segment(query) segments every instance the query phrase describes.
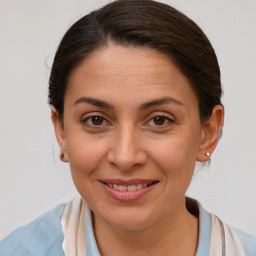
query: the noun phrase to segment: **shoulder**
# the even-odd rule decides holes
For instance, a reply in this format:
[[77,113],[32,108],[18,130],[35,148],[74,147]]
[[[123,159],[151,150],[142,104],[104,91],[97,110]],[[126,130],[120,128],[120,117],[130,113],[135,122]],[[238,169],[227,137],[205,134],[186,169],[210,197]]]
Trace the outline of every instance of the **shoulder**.
[[0,256],[19,256],[23,255],[30,256],[34,255],[39,256],[53,256],[64,255],[62,248],[63,236],[60,220],[63,211],[66,204],[61,204],[49,211],[39,217],[32,222],[24,226],[17,229],[0,242]]
[[[212,214],[213,219],[219,219],[218,223],[222,228],[224,235],[224,239],[226,247],[227,253],[229,251],[230,255],[234,255],[230,252],[237,252],[237,255],[254,256],[256,255],[256,237],[238,229],[224,222],[223,222],[214,215]],[[213,223],[212,228],[213,229],[215,229]]]
[[[195,200],[189,199],[192,203],[197,204],[199,211],[199,220],[200,226],[198,251],[196,255],[210,255],[211,250],[215,251],[220,249],[224,247],[228,255],[235,255],[256,256],[256,237],[252,235],[246,233],[236,228],[221,220],[215,215],[206,211],[199,202]],[[219,254],[213,253],[213,255],[221,255],[221,251]],[[192,213],[196,214],[195,209]],[[190,206],[190,211],[192,209]]]
[[256,254],[256,237],[246,233],[238,229],[234,228],[240,240],[245,252],[246,256],[255,256]]

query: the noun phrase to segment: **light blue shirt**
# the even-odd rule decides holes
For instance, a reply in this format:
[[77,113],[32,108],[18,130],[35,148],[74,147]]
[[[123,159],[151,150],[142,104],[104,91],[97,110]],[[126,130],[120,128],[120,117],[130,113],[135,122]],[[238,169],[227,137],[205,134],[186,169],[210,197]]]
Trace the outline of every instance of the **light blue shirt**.
[[[0,256],[64,256],[62,245],[63,239],[64,239],[61,226],[60,219],[66,204],[61,204],[41,216],[29,224],[18,229],[13,232],[3,240],[0,243]],[[196,256],[205,256],[209,255],[211,232],[211,217],[209,213],[204,210],[202,206],[198,202],[199,214],[199,240]],[[87,214],[85,218],[86,246],[88,256],[100,256],[100,255],[95,238],[92,223],[91,214]],[[256,256],[256,238],[241,231],[236,230],[245,251],[246,256]]]

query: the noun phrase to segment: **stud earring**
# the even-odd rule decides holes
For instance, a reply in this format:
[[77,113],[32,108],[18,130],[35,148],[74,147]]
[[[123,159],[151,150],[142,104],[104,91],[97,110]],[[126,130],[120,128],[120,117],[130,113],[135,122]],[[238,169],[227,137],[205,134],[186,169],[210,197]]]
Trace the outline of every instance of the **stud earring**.
[[208,152],[206,152],[206,156],[210,157],[210,153]]
[[63,159],[65,155],[64,154],[63,152],[60,157],[60,159]]

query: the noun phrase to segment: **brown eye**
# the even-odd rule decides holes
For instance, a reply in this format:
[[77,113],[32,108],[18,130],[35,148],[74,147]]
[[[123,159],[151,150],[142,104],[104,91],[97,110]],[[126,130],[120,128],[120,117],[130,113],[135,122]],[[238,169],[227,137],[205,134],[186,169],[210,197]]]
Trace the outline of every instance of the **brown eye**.
[[159,128],[166,127],[170,125],[175,122],[173,120],[165,116],[158,115],[160,116],[155,116],[150,119],[146,124],[146,126],[157,127]]
[[108,125],[108,123],[105,118],[104,118],[100,116],[90,116],[80,122],[83,122],[81,123],[90,127],[98,127],[96,126],[100,127]]
[[92,124],[97,126],[98,125],[102,125],[104,121],[104,120],[102,117],[98,116],[94,116],[92,117],[91,118],[91,122]]
[[153,118],[153,121],[155,125],[164,125],[166,122],[167,120],[168,122],[167,118],[166,118],[162,116],[157,116]]

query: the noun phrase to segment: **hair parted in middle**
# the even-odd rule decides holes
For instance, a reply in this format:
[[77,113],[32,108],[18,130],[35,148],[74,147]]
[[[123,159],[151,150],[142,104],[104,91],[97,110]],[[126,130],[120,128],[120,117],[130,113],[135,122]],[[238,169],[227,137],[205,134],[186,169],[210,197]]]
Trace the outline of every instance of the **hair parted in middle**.
[[193,89],[199,100],[199,107],[200,117],[202,122],[206,120],[211,116],[212,110],[215,105],[222,105],[221,102],[222,91],[220,77],[220,70],[215,52],[211,44],[206,36],[203,32],[193,21],[183,14],[169,5],[151,0],[116,0],[89,14],[83,17],[71,26],[64,36],[60,43],[53,62],[49,83],[49,93],[48,100],[50,105],[56,108],[60,120],[63,125],[64,98],[71,74],[75,67],[89,55],[98,49],[105,47],[112,43],[126,47],[146,47],[160,52],[170,57],[181,71],[189,80]]

